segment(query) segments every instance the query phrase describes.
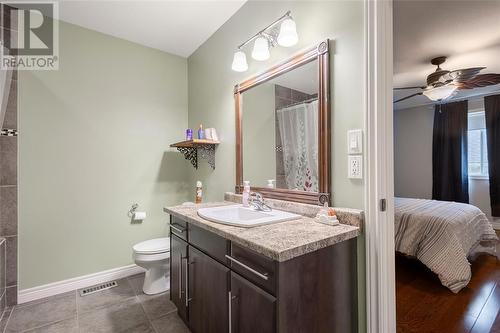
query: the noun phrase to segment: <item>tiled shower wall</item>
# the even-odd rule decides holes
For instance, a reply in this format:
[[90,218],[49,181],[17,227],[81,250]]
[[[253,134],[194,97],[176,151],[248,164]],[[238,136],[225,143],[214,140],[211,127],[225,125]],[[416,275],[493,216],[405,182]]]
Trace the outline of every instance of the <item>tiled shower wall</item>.
[[[276,111],[296,103],[308,100],[312,98],[317,98],[317,94],[308,94],[303,92],[279,85],[275,85],[275,109]],[[275,111],[275,126],[276,161],[276,188],[287,188],[285,177],[283,154],[281,138],[277,115]]]
[[[12,136],[0,135],[0,239],[5,239],[5,243],[0,244],[0,274],[5,274],[5,280],[0,275],[0,281],[4,281],[0,287],[5,287],[5,292],[0,300],[0,304],[15,305],[17,301],[17,237],[18,233],[17,222],[18,217],[17,212],[17,136]],[[9,91],[4,91],[3,94],[9,94],[1,97],[8,98],[7,106],[3,124],[0,124],[0,129],[4,129],[17,130],[17,71],[13,71],[12,78]],[[5,248],[5,255],[3,258],[1,250]],[[9,30],[10,26],[0,28]],[[6,36],[12,36],[11,32]],[[0,36],[3,39],[3,32]],[[1,259],[4,258],[5,264]]]

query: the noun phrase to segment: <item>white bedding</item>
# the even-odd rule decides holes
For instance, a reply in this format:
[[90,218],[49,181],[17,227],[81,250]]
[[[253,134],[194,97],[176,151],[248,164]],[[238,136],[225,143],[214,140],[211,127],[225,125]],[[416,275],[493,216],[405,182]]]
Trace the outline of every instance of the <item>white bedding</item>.
[[442,284],[456,294],[467,285],[471,277],[471,269],[467,256],[474,246],[483,241],[496,242],[498,239],[489,221],[483,212],[475,206],[461,203],[421,199],[395,198],[395,247],[398,252],[415,257],[437,274]]

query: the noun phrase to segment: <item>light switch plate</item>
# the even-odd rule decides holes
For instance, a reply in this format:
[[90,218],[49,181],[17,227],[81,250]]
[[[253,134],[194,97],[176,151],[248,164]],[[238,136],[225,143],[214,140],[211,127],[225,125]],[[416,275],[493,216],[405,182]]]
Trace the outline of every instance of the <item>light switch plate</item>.
[[348,146],[347,148],[348,154],[361,154],[363,149],[362,150],[363,146],[362,129],[357,129],[353,130],[349,130],[347,133],[347,142]]
[[352,156],[348,156],[348,178],[353,179],[361,179],[363,178],[362,159],[362,155],[356,155]]

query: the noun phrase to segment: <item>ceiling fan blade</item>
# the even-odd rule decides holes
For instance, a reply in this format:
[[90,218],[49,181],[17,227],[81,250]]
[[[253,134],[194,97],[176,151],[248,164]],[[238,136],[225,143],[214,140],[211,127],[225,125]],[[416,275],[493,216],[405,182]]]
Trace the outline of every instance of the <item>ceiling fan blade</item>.
[[399,90],[414,89],[424,89],[427,87],[425,86],[412,86],[410,87],[401,87],[393,88],[393,90]]
[[423,95],[423,93],[421,92],[417,92],[419,93],[415,93],[411,95],[404,97],[393,102],[393,103],[397,103],[410,98],[415,97],[413,96]]
[[500,74],[495,74],[491,73],[493,74],[486,74],[478,75],[469,80],[462,82],[457,83],[458,89],[471,89],[489,86],[493,85],[500,84]]
[[447,74],[443,75],[442,79],[446,80],[445,81],[449,80],[453,80],[456,82],[464,82],[469,80],[472,79],[478,75],[480,71],[486,68],[487,67],[476,67],[472,68],[468,68],[451,71]]

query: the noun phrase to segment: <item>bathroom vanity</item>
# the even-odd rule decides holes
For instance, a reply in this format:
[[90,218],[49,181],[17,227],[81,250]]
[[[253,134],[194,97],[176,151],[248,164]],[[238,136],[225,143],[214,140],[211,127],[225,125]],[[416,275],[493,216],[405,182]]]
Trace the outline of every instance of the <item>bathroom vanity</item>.
[[171,300],[177,307],[179,315],[194,333],[212,332],[217,333],[315,332],[357,332],[356,239],[360,231],[359,227],[351,225],[328,226],[316,222],[310,217],[302,216],[296,220],[250,228],[243,228],[220,224],[203,219],[196,213],[199,208],[236,204],[232,201],[208,204],[164,208],[170,215],[171,248],[170,293]]
[[[234,86],[236,127],[235,194],[226,193],[225,202],[164,208],[165,212],[170,214],[170,297],[177,307],[179,315],[194,333],[342,333],[357,332],[357,275],[356,238],[360,232],[362,212],[346,209],[335,209],[341,225],[332,226],[319,223],[313,219],[320,207],[332,203],[331,178],[331,148],[329,40],[324,41]],[[210,207],[233,205],[240,201],[247,180],[252,184],[250,190],[266,197],[263,203],[274,209],[301,215],[289,221],[287,213],[270,214],[266,217],[254,212],[243,211],[238,207],[227,209],[203,209]],[[266,224],[277,219],[282,219],[280,223]]]

